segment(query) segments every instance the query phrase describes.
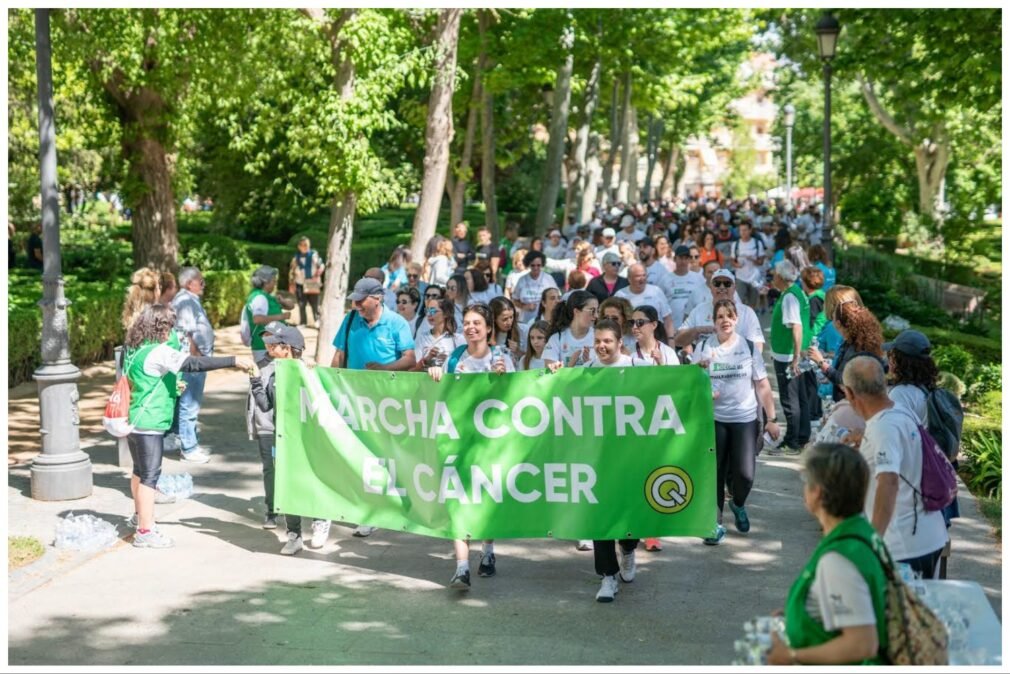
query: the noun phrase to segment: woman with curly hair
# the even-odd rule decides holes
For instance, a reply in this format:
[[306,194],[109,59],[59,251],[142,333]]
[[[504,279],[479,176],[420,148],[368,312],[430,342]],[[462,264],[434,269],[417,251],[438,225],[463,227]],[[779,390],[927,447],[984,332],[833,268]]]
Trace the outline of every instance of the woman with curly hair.
[[832,322],[844,340],[838,349],[833,364],[827,361],[816,346],[812,344],[809,349],[809,356],[821,369],[828,381],[834,385],[833,400],[839,401],[845,398],[842,388],[842,376],[847,362],[860,355],[872,355],[883,363],[883,334],[880,324],[870,310],[858,304],[854,301],[838,303],[834,308]]
[[164,447],[164,434],[171,426],[178,394],[177,380],[179,372],[200,372],[231,367],[252,371],[252,362],[231,357],[193,356],[167,344],[177,319],[174,310],[167,305],[155,304],[144,309],[127,331],[124,354],[124,374],[128,379],[132,391],[128,419],[132,430],[126,438],[133,461],[131,491],[135,505],[135,513],[130,522],[137,530],[132,544],[136,547],[165,548],[173,546],[173,541],[155,528],[154,517],[155,491],[160,474]]

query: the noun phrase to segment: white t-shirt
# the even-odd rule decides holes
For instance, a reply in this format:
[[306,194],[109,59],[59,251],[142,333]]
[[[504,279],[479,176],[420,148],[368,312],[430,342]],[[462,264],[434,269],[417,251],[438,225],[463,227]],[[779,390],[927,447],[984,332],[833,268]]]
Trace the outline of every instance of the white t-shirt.
[[713,384],[713,389],[718,391],[718,397],[713,400],[714,414],[715,420],[725,423],[743,423],[752,421],[758,418],[758,402],[753,382],[767,378],[764,362],[760,353],[755,349],[753,355],[746,340],[737,334],[724,344],[719,344],[718,339],[715,335],[710,335],[701,341],[699,347],[692,356],[692,362],[709,361],[708,372]]
[[[539,305],[542,293],[546,288],[558,288],[552,275],[542,270],[539,277],[534,279],[530,273],[522,276],[516,283],[512,298],[528,304]],[[536,316],[536,308],[531,310],[520,309],[520,322],[528,322]]]
[[806,611],[813,618],[821,623],[827,631],[836,631],[849,627],[876,625],[876,616],[869,587],[855,565],[840,553],[830,551],[821,556],[817,564],[813,581],[806,599]]
[[[782,299],[781,321],[788,329],[792,325],[801,324],[800,306],[797,298],[791,294],[785,294]],[[771,355],[774,360],[787,363],[792,361],[793,357],[792,352],[785,354],[780,354],[773,351]]]
[[568,244],[562,239],[557,246],[553,246],[549,242],[544,245],[543,251],[546,257],[554,259],[564,259],[568,257],[569,251]]
[[432,333],[430,324],[427,328],[423,327],[419,330],[415,342],[415,359],[419,364],[427,354],[434,348],[440,349],[441,354],[435,364],[442,366],[453,350],[465,342],[461,335],[444,333],[436,338]]
[[[669,366],[676,366],[681,364],[678,356],[675,350],[657,339],[662,361],[662,365]],[[631,355],[640,360],[650,360],[655,363],[651,353],[642,350],[636,342],[630,348]]]
[[[561,361],[567,368],[570,359],[575,352],[584,348],[588,348],[591,355],[594,344],[594,329],[590,328],[581,339],[575,337],[570,328],[566,328],[563,332],[552,335],[548,341],[542,354],[545,361]],[[580,355],[576,365],[582,364],[587,359]]]
[[925,393],[918,387],[911,385],[903,384],[891,388],[889,392],[889,397],[895,404],[902,405],[918,418],[920,425],[927,426],[927,399]]
[[616,242],[610,246],[602,245],[595,249],[595,257],[602,261],[604,256],[605,255],[611,252],[621,258],[620,250]]
[[[473,373],[485,373],[492,372],[494,362],[493,355],[493,351],[489,349],[488,354],[482,358],[478,358],[474,356],[470,355],[468,351],[464,353],[457,363],[455,371],[456,374]],[[509,373],[516,371],[512,359],[507,350],[503,350],[503,359],[505,366],[505,371]]]
[[475,292],[470,295],[470,304],[477,303],[483,303],[487,304],[496,297],[500,296],[497,286],[492,286],[485,290]]
[[513,292],[517,281],[523,276],[529,273],[528,270],[512,270],[507,276],[505,282],[505,290],[511,295]]
[[[753,309],[738,301],[736,305],[738,314],[738,320],[736,328],[736,333],[758,344],[762,344],[766,341],[756,314]],[[700,304],[691,311],[681,326],[680,330],[705,326],[714,326],[713,315],[713,302]]]
[[658,261],[657,261],[646,267],[647,275],[647,283],[656,286],[669,297],[672,287],[671,273]]
[[529,371],[542,369],[546,367],[546,363],[543,358],[531,357],[527,367],[525,361],[525,356],[519,360],[517,366],[520,371]]
[[[693,309],[698,306],[706,303],[710,305],[713,304],[713,296],[710,288],[706,282],[701,286],[693,290],[690,298],[685,308],[685,313],[690,314]],[[742,300],[735,289],[733,299],[738,306],[743,304]]]
[[740,240],[734,243],[731,252],[736,253],[737,260],[742,266],[736,270],[736,276],[739,282],[753,283],[759,276],[762,267],[756,263],[755,257],[766,257],[766,250],[761,241],[760,245],[755,237],[752,236],[750,240],[745,242]]
[[642,293],[637,294],[633,293],[630,286],[623,288],[615,293],[615,297],[627,299],[631,303],[634,308],[644,305],[650,305],[656,309],[660,319],[663,320],[671,314],[671,309],[663,292],[658,287],[647,283]]
[[591,359],[582,366],[591,368],[602,367],[617,367],[640,366],[647,366],[656,364],[651,359],[647,361],[643,361],[628,355],[620,354],[615,362],[611,364],[605,364],[598,360],[594,352]]
[[707,287],[704,275],[697,272],[689,271],[684,275],[679,275],[675,273],[669,275],[670,281],[670,288],[666,291],[669,302],[674,326],[681,325],[688,311],[687,306],[692,295],[700,288]]
[[250,303],[250,311],[253,316],[264,316],[269,314],[269,304],[266,296],[258,294]]
[[427,282],[434,285],[445,286],[455,269],[456,265],[455,260],[450,257],[442,255],[438,255],[429,259],[429,272]]
[[900,405],[881,411],[868,420],[860,449],[870,468],[871,480],[867,493],[864,511],[868,519],[872,519],[878,476],[884,473],[895,473],[899,475],[897,497],[893,516],[884,535],[885,543],[896,561],[907,560],[934,552],[945,545],[947,538],[946,528],[941,511],[925,512],[921,499],[915,494],[910,483],[918,489],[922,475],[922,457],[921,438],[912,413]]

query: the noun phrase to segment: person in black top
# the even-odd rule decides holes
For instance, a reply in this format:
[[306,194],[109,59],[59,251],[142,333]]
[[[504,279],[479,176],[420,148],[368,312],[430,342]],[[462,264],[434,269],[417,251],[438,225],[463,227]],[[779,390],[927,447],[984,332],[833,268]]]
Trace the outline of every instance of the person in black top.
[[475,256],[478,263],[487,262],[486,268],[490,269],[492,275],[491,282],[495,282],[497,278],[497,274],[500,263],[500,247],[493,242],[490,230],[486,227],[480,227],[477,231],[477,241],[478,243]]
[[618,275],[622,265],[621,258],[613,252],[607,252],[602,259],[603,273],[591,280],[585,289],[595,296],[601,303],[608,298],[613,296],[616,292],[629,285],[628,279]]
[[466,222],[459,222],[454,226],[452,241],[454,256],[457,266],[458,273],[462,273],[462,271],[471,266],[476,258],[476,254],[467,237],[468,228]]
[[43,244],[41,236],[42,226],[41,221],[33,225],[31,234],[26,244],[26,249],[29,268],[41,270],[43,267]]

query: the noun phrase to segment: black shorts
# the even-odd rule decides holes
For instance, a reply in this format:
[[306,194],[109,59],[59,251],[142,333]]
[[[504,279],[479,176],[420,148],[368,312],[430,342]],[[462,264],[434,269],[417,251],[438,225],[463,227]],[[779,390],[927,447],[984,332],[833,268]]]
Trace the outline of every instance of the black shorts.
[[133,474],[139,477],[141,484],[155,489],[160,476],[164,446],[164,434],[152,435],[132,433],[127,436],[129,449],[133,460]]

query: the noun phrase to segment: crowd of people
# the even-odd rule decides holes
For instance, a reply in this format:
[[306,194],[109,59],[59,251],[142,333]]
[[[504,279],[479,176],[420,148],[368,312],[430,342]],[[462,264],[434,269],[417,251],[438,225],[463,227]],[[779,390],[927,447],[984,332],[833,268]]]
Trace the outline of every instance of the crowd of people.
[[[926,336],[910,330],[885,345],[880,324],[853,287],[840,285],[824,246],[818,207],[754,200],[678,199],[600,209],[589,223],[570,222],[539,237],[520,237],[517,224],[508,224],[499,243],[482,226],[471,241],[466,223],[455,224],[451,238],[433,237],[422,260],[413,260],[405,247],[394,250],[384,266],[369,269],[349,293],[351,310],[332,338],[334,368],[425,372],[437,382],[445,375],[581,367],[703,367],[711,379],[716,443],[716,530],[703,543],[716,546],[728,535],[722,516],[727,499],[737,533],[746,535],[752,526],[747,508],[760,451],[803,456],[804,502],[824,527],[825,537],[790,597],[785,611],[791,648],[773,648],[775,662],[839,664],[876,658],[886,639],[879,569],[866,551],[886,550],[926,578],[936,577],[957,501],[941,511],[927,510],[917,488],[924,477],[919,428],[925,426],[938,375]],[[155,482],[164,432],[173,426],[185,460],[200,462],[208,457],[196,442],[196,418],[205,370],[247,364],[213,357],[213,334],[199,305],[203,282],[197,270],[182,270],[174,297],[165,295],[166,278],[134,277],[150,305],[139,312],[128,303],[127,375],[164,379],[165,400],[158,419],[137,426],[155,440],[131,441],[139,490]],[[277,269],[257,269],[243,315],[243,332],[260,372],[251,377],[248,415],[250,434],[258,440],[266,499],[263,528],[276,528],[279,516],[273,505],[274,359],[301,357],[305,340],[275,296]],[[592,550],[602,583],[595,599],[612,603],[620,585],[635,580],[637,540],[575,542],[579,550]],[[305,322],[307,304],[316,312],[324,267],[305,239],[289,273]],[[470,588],[469,545],[456,540],[453,587]],[[301,517],[286,514],[287,538],[281,554],[294,555],[303,548]],[[497,573],[494,540],[483,541],[477,575],[489,578]],[[151,540],[151,509],[138,499],[138,540]],[[322,547],[329,533],[329,521],[314,520],[311,546]],[[175,376],[181,372],[186,386],[173,411]],[[772,364],[782,417],[778,416],[766,361]],[[659,539],[645,538],[645,550],[661,550]],[[369,537],[376,529],[363,524],[353,534]]]

